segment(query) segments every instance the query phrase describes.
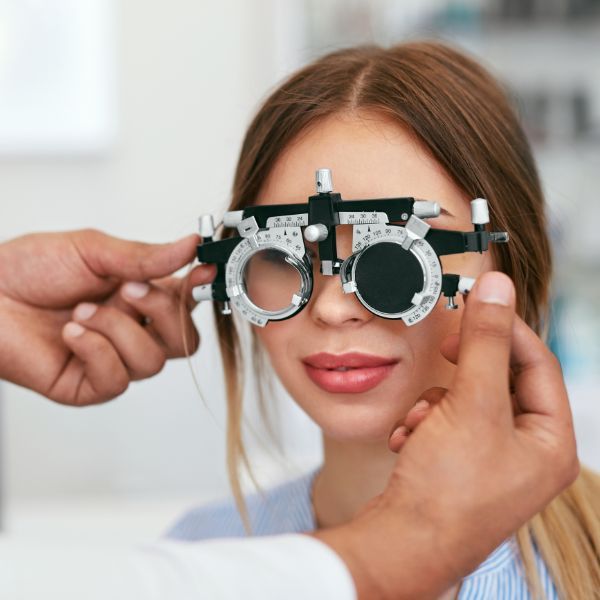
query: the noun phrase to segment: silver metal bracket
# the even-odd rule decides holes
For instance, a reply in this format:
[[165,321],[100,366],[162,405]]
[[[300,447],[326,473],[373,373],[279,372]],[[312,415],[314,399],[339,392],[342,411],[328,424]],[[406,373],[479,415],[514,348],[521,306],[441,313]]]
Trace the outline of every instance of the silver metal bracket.
[[507,243],[509,240],[509,236],[508,232],[492,232],[489,234],[489,238],[491,242],[500,243]]
[[342,289],[344,294],[347,294],[356,292],[357,290],[356,282],[354,280],[350,280],[344,283],[343,282]]
[[402,248],[405,250],[409,250],[415,240],[423,239],[426,235],[430,228],[430,225],[415,215],[411,215],[405,226],[406,233],[406,237],[402,243]]
[[333,270],[335,268],[339,269],[343,263],[339,261],[323,260],[321,263],[321,271],[323,275],[327,275],[331,276],[335,274]]
[[249,239],[250,246],[254,248],[258,248],[259,244],[258,240],[256,236],[259,231],[258,225],[254,216],[252,216],[242,220],[237,226],[237,229],[241,237]]

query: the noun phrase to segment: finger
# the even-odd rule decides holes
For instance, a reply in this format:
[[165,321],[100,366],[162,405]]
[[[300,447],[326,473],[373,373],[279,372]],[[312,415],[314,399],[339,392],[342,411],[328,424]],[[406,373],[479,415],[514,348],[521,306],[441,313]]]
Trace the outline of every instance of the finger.
[[426,400],[430,405],[434,405],[440,402],[441,400],[448,391],[446,387],[437,387],[430,388],[420,394],[420,400]]
[[514,325],[511,363],[514,389],[519,407],[523,412],[551,416],[559,416],[570,419],[570,408],[559,361],[532,329],[521,319],[517,318]]
[[89,330],[74,322],[68,322],[62,330],[63,341],[74,354],[74,358],[70,360],[63,373],[51,391],[52,397],[61,402],[79,406],[100,403],[111,399],[121,394],[127,389],[129,382],[129,376],[125,367],[111,343],[102,335],[94,331]]
[[160,279],[153,282],[154,284],[169,290],[173,293],[184,297],[187,310],[191,311],[198,304],[193,297],[191,291],[196,286],[212,283],[216,277],[217,269],[216,265],[212,264],[201,264],[193,268],[184,278],[170,277]]
[[443,357],[450,362],[454,364],[458,363],[459,348],[460,340],[460,333],[454,333],[447,336],[442,342],[440,346],[440,351]]
[[[212,282],[217,273],[216,265],[204,264],[195,267],[186,277],[182,278],[170,276],[153,280],[152,283],[158,287],[165,289],[175,295],[179,296],[179,302],[182,295],[186,298],[185,307],[190,313],[197,304],[191,293],[191,288],[197,285]],[[130,316],[135,320],[141,323],[145,322],[145,316],[136,309],[130,302],[126,301],[120,293],[110,295],[103,305],[112,306]]]
[[179,296],[152,284],[135,282],[128,282],[122,286],[120,291],[124,300],[131,304],[135,310],[144,315],[150,320],[151,324],[147,329],[155,334],[162,345],[168,358],[186,356],[186,348],[189,353],[194,353],[199,347],[200,338],[187,307],[182,313],[180,309]]
[[213,282],[217,272],[217,266],[213,264],[202,264],[195,267],[188,276],[190,288],[201,285]]
[[150,244],[116,238],[95,230],[83,230],[74,234],[74,241],[83,259],[91,270],[98,276],[140,281],[162,277],[171,274],[194,259],[196,248],[202,239],[194,233],[175,242],[164,244]]
[[392,451],[396,451],[404,443],[404,439],[409,435],[411,430],[415,428],[423,419],[428,413],[431,406],[438,403],[443,397],[447,391],[447,388],[437,387],[432,387],[422,393],[420,399],[409,411],[405,418],[395,423],[388,441],[388,446]]
[[421,394],[419,400],[409,411],[404,421],[404,425],[411,431],[415,429],[424,419],[429,413],[431,409],[434,405],[439,403],[448,391],[447,388],[441,387],[432,387]]
[[[564,385],[560,365],[553,354],[535,333],[519,316],[515,315],[512,332],[512,341],[510,357],[510,370],[509,385],[512,396],[512,403],[515,414],[526,412],[534,412],[540,414],[552,414],[557,408],[550,399],[554,398],[557,389],[564,389]],[[443,341],[440,348],[441,353],[446,359],[455,364],[458,362],[459,334],[452,334]],[[539,377],[531,377],[532,371],[537,366]],[[542,373],[544,369],[548,370],[547,374]]]
[[145,317],[133,306],[124,299],[120,293],[114,293],[101,304],[104,306],[112,307],[131,317],[133,320],[143,325],[146,321]]
[[465,403],[474,402],[490,409],[499,408],[508,394],[508,374],[513,325],[515,313],[515,291],[513,283],[505,274],[498,272],[487,272],[480,276],[469,295],[469,302],[465,306],[461,325],[458,362],[455,382],[452,390],[454,399]]
[[150,334],[137,322],[129,316],[112,307],[100,306],[89,303],[82,303],[77,306],[73,312],[73,320],[89,329],[99,333],[112,344],[129,373],[130,379],[137,380],[149,377],[161,371],[166,361],[166,356],[164,351]]
[[426,400],[420,400],[408,413],[403,424],[412,432],[426,417],[429,414],[431,406]]
[[409,431],[407,427],[402,425],[395,429],[390,436],[388,442],[388,448],[393,452],[397,453],[401,448],[407,440],[409,435]]

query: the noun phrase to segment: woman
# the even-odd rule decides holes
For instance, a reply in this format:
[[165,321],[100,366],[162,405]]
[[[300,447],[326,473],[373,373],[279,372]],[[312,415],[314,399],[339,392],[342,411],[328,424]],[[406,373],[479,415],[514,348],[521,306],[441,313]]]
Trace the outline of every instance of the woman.
[[[547,321],[551,263],[542,192],[530,148],[501,88],[481,66],[457,51],[438,43],[407,43],[390,48],[364,47],[333,52],[296,73],[267,99],[250,125],[241,151],[229,211],[252,205],[304,202],[313,192],[313,172],[320,167],[332,168],[335,187],[344,199],[411,196],[439,201],[445,212],[430,223],[435,228],[470,230],[469,200],[480,196],[489,200],[492,230],[510,232],[511,242],[485,252],[442,257],[443,270],[475,277],[486,270],[502,270],[516,282],[518,313],[540,335]],[[351,295],[343,295],[338,278],[321,276],[316,265],[313,293],[307,307],[293,318],[251,330],[256,352],[264,352],[288,392],[323,430],[324,462],[319,471],[248,500],[246,513],[238,481],[239,464],[247,462],[241,439],[241,389],[238,333],[230,316],[216,315],[227,380],[229,469],[241,518],[231,502],[189,512],[171,529],[170,536],[189,539],[228,535],[244,535],[244,521],[256,535],[329,527],[347,521],[361,505],[382,491],[396,459],[386,442],[393,427],[403,420],[407,427],[394,438],[391,449],[401,451],[402,442],[453,377],[454,366],[438,352],[443,338],[459,329],[461,311],[445,311],[441,302],[429,317],[413,327],[374,316]],[[576,482],[510,539],[506,541],[456,589],[449,590],[447,598],[500,597],[595,598],[600,592],[600,484],[597,476],[584,469]],[[339,257],[351,255],[351,226],[336,228]],[[331,370],[333,366],[364,367],[369,359],[378,367],[344,372]]]

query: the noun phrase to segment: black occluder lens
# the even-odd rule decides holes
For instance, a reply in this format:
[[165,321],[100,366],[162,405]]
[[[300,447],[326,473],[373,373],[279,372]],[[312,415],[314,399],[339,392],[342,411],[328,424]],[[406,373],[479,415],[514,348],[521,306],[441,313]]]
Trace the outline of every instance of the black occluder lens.
[[424,273],[419,261],[410,251],[404,250],[399,244],[383,242],[368,247],[359,258],[356,265],[355,278],[357,289],[364,301],[373,308],[381,312],[392,314],[400,313],[412,307],[412,299],[414,294],[422,290],[424,285]]

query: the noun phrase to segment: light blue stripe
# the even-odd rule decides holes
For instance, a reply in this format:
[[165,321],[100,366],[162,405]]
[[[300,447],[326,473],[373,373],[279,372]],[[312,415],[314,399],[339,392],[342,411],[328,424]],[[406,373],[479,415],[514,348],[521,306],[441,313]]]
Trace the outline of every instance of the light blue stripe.
[[[253,494],[246,499],[254,536],[311,531],[316,527],[311,500],[312,482],[317,471],[312,471],[302,477],[285,483],[262,494]],[[509,538],[497,547],[470,575],[463,579],[457,600],[531,600],[515,538]],[[166,537],[184,540],[195,540],[219,537],[244,537],[246,533],[233,500],[227,500],[192,509],[182,516],[166,533]],[[536,564],[547,600],[558,600],[557,592],[544,562],[534,545]]]

